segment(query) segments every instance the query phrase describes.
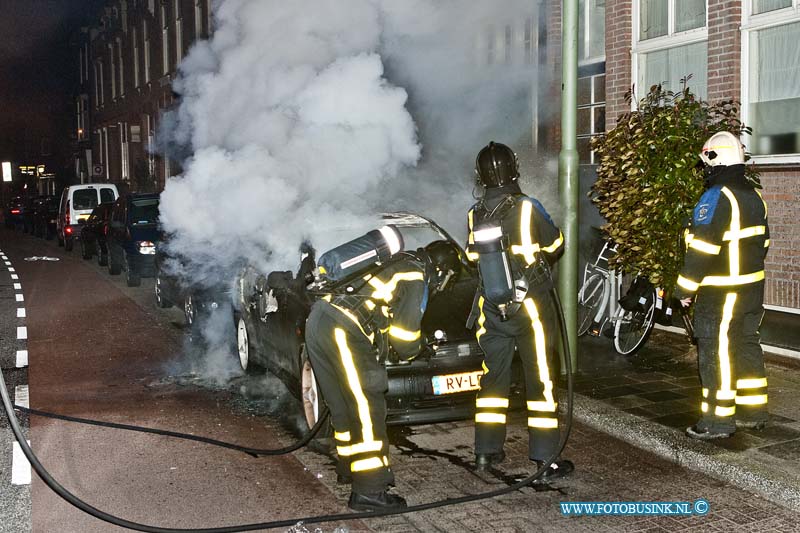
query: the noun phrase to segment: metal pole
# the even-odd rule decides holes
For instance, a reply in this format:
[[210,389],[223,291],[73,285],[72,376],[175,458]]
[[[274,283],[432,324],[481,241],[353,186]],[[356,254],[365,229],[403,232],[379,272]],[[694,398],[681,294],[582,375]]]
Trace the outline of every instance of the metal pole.
[[577,368],[577,310],[579,223],[578,219],[579,183],[579,173],[576,131],[577,99],[578,27],[578,0],[562,0],[562,56],[561,131],[562,147],[559,158],[559,187],[565,243],[565,253],[560,261],[559,276],[559,291],[562,299],[573,368]]

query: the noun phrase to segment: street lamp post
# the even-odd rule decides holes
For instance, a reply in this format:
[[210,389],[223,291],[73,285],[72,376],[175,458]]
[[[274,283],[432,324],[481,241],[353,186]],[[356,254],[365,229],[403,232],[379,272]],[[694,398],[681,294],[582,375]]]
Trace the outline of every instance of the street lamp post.
[[577,368],[577,294],[578,290],[579,208],[579,166],[576,134],[578,42],[578,0],[562,0],[562,59],[561,132],[562,147],[559,157],[559,186],[561,207],[564,218],[563,228],[565,240],[565,253],[560,262],[559,281],[559,290],[562,300],[573,368]]

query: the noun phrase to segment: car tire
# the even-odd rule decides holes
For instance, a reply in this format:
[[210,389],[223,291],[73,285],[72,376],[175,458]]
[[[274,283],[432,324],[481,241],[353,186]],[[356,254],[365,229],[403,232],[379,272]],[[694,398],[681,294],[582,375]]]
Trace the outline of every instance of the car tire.
[[57,243],[58,247],[63,247],[64,245],[64,241],[59,233],[58,235],[57,233]]
[[99,266],[107,266],[109,261],[108,260],[108,253],[103,251],[102,247],[98,247],[97,258],[97,262]]
[[115,261],[113,254],[109,250],[107,263],[108,271],[109,275],[119,275],[121,272],[121,265]]
[[74,239],[72,238],[65,238],[64,241],[64,245],[65,251],[69,251],[68,252],[72,251],[72,250],[74,246]]
[[141,285],[141,276],[139,272],[132,266],[129,258],[127,254],[124,254],[124,267],[126,274],[125,279],[128,287],[137,287]]
[[246,322],[243,317],[239,317],[237,324],[237,353],[239,360],[240,367],[246,374],[256,374],[259,369],[258,365],[254,362],[253,357],[256,353],[256,349]]
[[89,260],[92,258],[93,254],[91,248],[89,247],[84,239],[81,239],[81,244],[80,245],[82,258],[85,260]]
[[172,307],[173,303],[166,299],[163,294],[162,281],[159,274],[157,272],[155,279],[154,287],[156,302],[156,306],[163,309]]
[[[300,350],[299,371],[300,372],[299,379],[300,387],[298,399],[301,405],[301,414],[304,424],[302,427],[304,433],[314,427],[324,409],[325,404],[312,366],[308,357],[305,345]],[[316,436],[318,438],[330,437],[332,434],[332,428],[330,423],[326,423],[319,430]]]

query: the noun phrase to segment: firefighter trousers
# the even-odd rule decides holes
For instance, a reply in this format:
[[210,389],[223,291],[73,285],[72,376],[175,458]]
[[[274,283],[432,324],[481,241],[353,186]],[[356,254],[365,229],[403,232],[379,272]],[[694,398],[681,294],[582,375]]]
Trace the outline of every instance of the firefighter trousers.
[[501,322],[499,317],[484,307],[482,298],[479,303],[481,310],[477,335],[479,343],[485,354],[484,371],[476,401],[475,430],[475,454],[490,454],[502,451],[506,433],[506,418],[509,405],[509,394],[515,348],[519,351],[525,380],[527,416],[527,424],[529,435],[529,458],[533,460],[547,460],[558,447],[560,436],[558,421],[558,408],[555,396],[554,377],[551,354],[555,346],[549,314],[543,315],[539,312],[550,308],[529,296],[518,311],[508,322]]
[[339,459],[338,473],[348,466],[352,477],[352,491],[362,494],[377,493],[385,490],[394,480],[388,461],[388,441],[386,427],[386,405],[385,396],[388,386],[388,380],[385,368],[377,361],[376,352],[371,341],[356,322],[327,302],[321,301],[315,304],[308,319],[306,331],[306,349],[325,402],[329,407]]
[[735,420],[750,421],[767,421],[767,381],[758,328],[764,312],[736,313],[737,293],[729,293],[725,300],[722,315],[699,313],[694,316],[698,345],[698,359],[702,390],[701,410],[702,416],[700,425],[715,431],[729,432],[735,430]]

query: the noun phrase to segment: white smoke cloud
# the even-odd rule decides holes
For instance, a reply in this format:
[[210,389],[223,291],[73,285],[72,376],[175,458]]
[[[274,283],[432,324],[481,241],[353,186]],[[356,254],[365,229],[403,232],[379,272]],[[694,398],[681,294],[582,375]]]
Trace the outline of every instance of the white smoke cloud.
[[[161,200],[161,220],[165,230],[173,234],[172,249],[208,267],[226,273],[243,259],[263,270],[296,268],[300,243],[308,239],[320,252],[377,226],[375,214],[392,209],[412,209],[432,216],[460,237],[466,210],[471,203],[472,165],[476,151],[491,139],[515,145],[530,131],[530,88],[537,79],[532,67],[524,65],[520,20],[533,19],[532,3],[515,0],[469,5],[453,0],[318,0],[302,3],[267,0],[224,0],[217,5],[213,38],[194,47],[182,64],[175,88],[182,96],[180,106],[169,119],[169,143],[185,147],[191,155],[183,164],[183,175],[168,181]],[[499,44],[495,66],[484,65],[486,51],[475,47],[490,22],[502,43],[505,24],[514,24],[514,64],[523,66],[509,69]]]

